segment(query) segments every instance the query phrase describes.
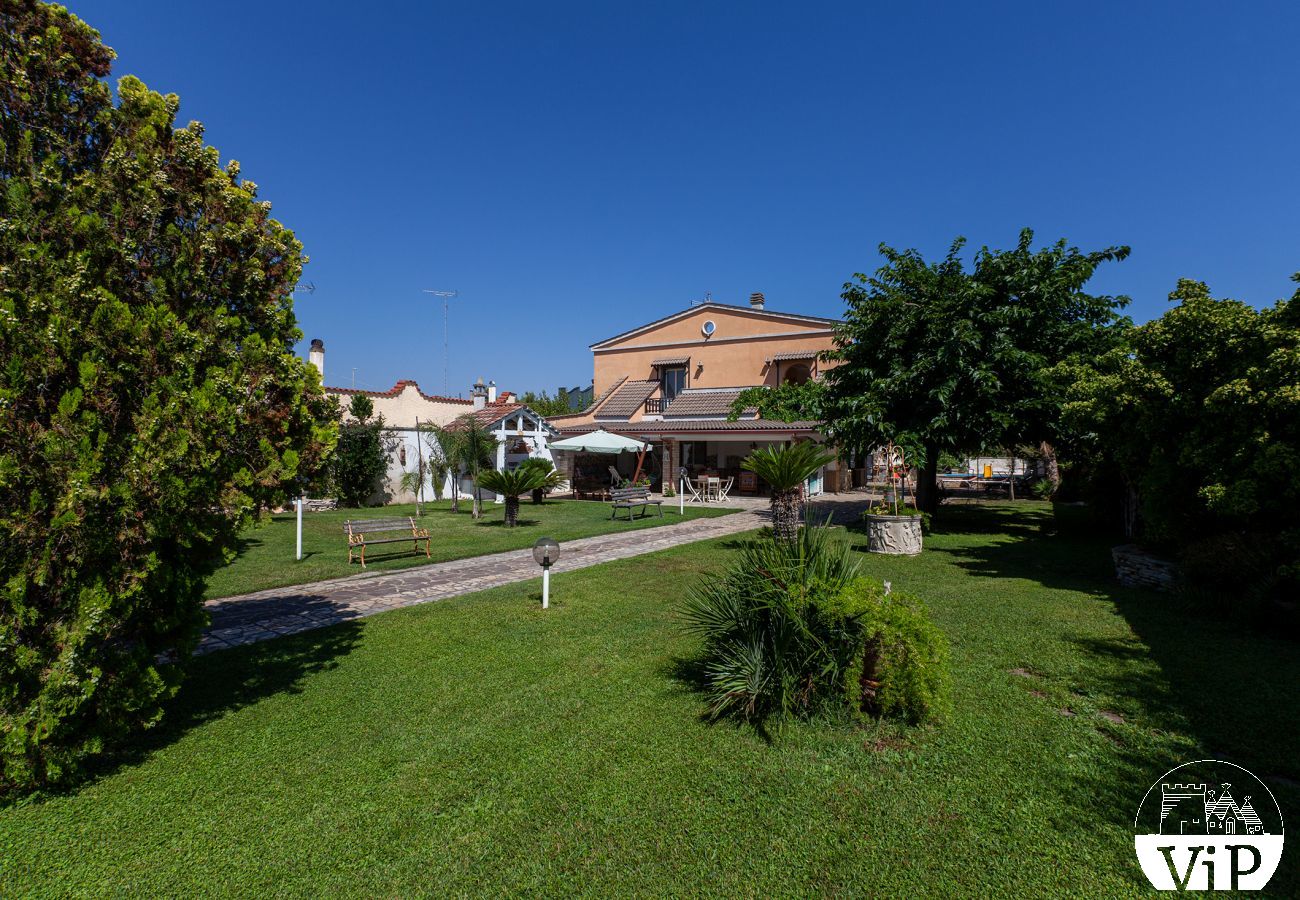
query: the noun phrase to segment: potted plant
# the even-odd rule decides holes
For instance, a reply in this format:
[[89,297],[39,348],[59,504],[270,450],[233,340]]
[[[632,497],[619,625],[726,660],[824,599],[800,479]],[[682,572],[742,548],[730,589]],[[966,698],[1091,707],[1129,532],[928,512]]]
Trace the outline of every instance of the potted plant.
[[890,474],[891,490],[884,500],[863,512],[868,534],[868,548],[870,552],[894,555],[917,555],[922,551],[924,518],[920,510],[906,504],[904,495],[906,482],[902,450],[889,443],[886,450]]

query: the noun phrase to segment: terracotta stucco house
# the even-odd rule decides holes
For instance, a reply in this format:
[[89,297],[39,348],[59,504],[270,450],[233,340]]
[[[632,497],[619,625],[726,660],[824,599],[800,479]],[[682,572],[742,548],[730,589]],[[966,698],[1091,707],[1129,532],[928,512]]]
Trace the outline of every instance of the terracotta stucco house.
[[[753,294],[747,307],[708,301],[593,344],[593,403],[581,413],[547,418],[566,437],[600,428],[650,442],[654,448],[653,478],[655,490],[675,483],[681,470],[691,475],[708,472],[736,478],[736,491],[755,492],[763,488],[739,469],[740,460],[757,447],[820,438],[821,422],[776,422],[759,418],[755,410],[746,410],[737,421],[728,421],[734,401],[743,389],[820,378],[826,366],[818,355],[833,348],[834,319],[767,309],[763,294]],[[563,453],[557,464],[580,481],[585,477],[599,478],[603,473],[582,471],[583,461]],[[809,482],[810,493],[821,492],[823,481],[820,476]]]

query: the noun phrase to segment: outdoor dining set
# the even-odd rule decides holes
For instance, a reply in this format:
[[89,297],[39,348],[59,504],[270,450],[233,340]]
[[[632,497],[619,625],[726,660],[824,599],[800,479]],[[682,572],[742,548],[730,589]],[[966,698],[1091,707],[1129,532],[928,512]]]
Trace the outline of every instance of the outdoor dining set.
[[722,502],[729,499],[729,494],[734,486],[735,476],[703,475],[688,476],[684,472],[680,480],[686,499],[692,502]]

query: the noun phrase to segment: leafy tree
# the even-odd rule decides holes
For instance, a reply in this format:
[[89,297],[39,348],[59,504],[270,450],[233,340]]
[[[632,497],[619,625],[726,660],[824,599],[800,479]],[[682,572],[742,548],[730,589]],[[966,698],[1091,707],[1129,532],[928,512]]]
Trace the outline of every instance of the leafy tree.
[[366,505],[374,494],[381,489],[387,473],[389,456],[395,442],[385,434],[385,423],[382,416],[374,416],[373,402],[363,394],[355,394],[350,402],[349,411],[351,418],[343,422],[339,430],[337,447],[332,462],[333,479],[341,505],[349,507],[360,507]]
[[770,507],[772,512],[774,536],[779,540],[792,541],[798,534],[802,488],[805,481],[835,457],[820,445],[810,442],[802,442],[782,447],[766,447],[753,451],[741,464],[742,468],[754,473],[768,484],[771,490]]
[[541,473],[542,479],[539,485],[532,489],[532,503],[541,504],[546,493],[557,488],[566,483],[567,479],[555,469],[554,464],[549,460],[539,457],[531,457],[522,462],[518,468],[537,470]]
[[335,441],[331,409],[314,369],[291,353],[299,338],[289,295],[305,262],[297,239],[277,222],[233,161],[223,169],[198,124],[175,128],[179,99],[154,93],[129,75],[119,81],[117,105],[105,81],[113,56],[94,30],[60,7],[24,0],[2,0],[0,7],[0,439],[0,792],[66,780],[92,756],[161,719],[164,701],[177,687],[181,667],[160,662],[190,653],[205,621],[202,603],[205,576],[234,555],[240,533],[263,507],[288,502],[300,480],[319,467]]
[[1052,376],[1062,361],[1095,352],[1122,332],[1123,321],[1114,312],[1126,298],[1086,295],[1081,289],[1102,262],[1126,258],[1129,248],[1117,247],[1085,254],[1060,242],[1038,253],[1031,250],[1033,232],[1025,229],[1015,251],[980,250],[972,273],[966,272],[959,255],[965,241],[957,238],[942,261],[928,264],[917,251],[879,247],[886,261],[873,277],[859,274],[845,286],[846,317],[837,330],[837,348],[828,356],[841,364],[828,370],[825,416],[835,437],[844,445],[864,449],[891,441],[904,448],[907,458],[923,460],[918,481],[918,506],[932,513],[939,503],[936,478],[940,454],[1027,441],[1051,441],[1057,438],[1062,386]]
[[1176,548],[1203,537],[1228,533],[1276,536],[1300,544],[1300,333],[1300,292],[1268,309],[1257,310],[1240,301],[1212,298],[1204,283],[1182,279],[1170,297],[1177,305],[1155,320],[1133,329],[1126,345],[1099,358],[1063,368],[1072,381],[1066,411],[1069,424],[1090,436],[1093,447],[1113,463],[1128,489],[1125,523],[1127,533]]
[[823,420],[826,395],[826,386],[824,382],[811,380],[801,384],[785,383],[775,388],[761,386],[744,389],[733,403],[729,415],[729,421],[736,421],[749,409],[757,409],[760,418],[786,422]]
[[539,393],[530,391],[523,393],[518,401],[543,417],[566,415],[573,412],[568,401],[567,397],[556,396],[552,397],[544,390]]
[[515,469],[502,471],[488,470],[481,473],[475,483],[505,497],[504,520],[507,527],[515,527],[518,522],[521,495],[539,489],[548,477],[541,469],[520,467]]

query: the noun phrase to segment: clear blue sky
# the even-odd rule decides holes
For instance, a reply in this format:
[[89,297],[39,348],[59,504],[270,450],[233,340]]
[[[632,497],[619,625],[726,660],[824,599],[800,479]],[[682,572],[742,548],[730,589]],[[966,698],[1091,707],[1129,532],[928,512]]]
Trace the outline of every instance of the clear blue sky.
[[156,89],[182,96],[181,120],[200,119],[224,158],[234,158],[305,244],[316,293],[297,303],[304,335],[327,342],[327,382],[381,388],[405,377],[442,392],[441,309],[420,288],[454,288],[450,390],[455,395],[480,374],[516,391],[586,383],[591,377],[590,343],[685,306],[705,294],[738,304],[760,289],[774,308],[837,316],[842,282],[877,265],[880,241],[939,255],[957,233],[977,245],[1010,246],[1026,224],[1045,242],[1062,236],[1086,249],[1128,242],[1134,255],[1096,278],[1097,290],[1132,295],[1138,321],[1159,315],[1178,276],[1205,279],[1216,293],[1263,305],[1293,292],[1288,275],[1300,268],[1300,13],[1293,2],[1203,3],[785,3],[336,3],[230,0],[72,0],[68,6],[100,30],[119,55],[114,75],[135,73]]

